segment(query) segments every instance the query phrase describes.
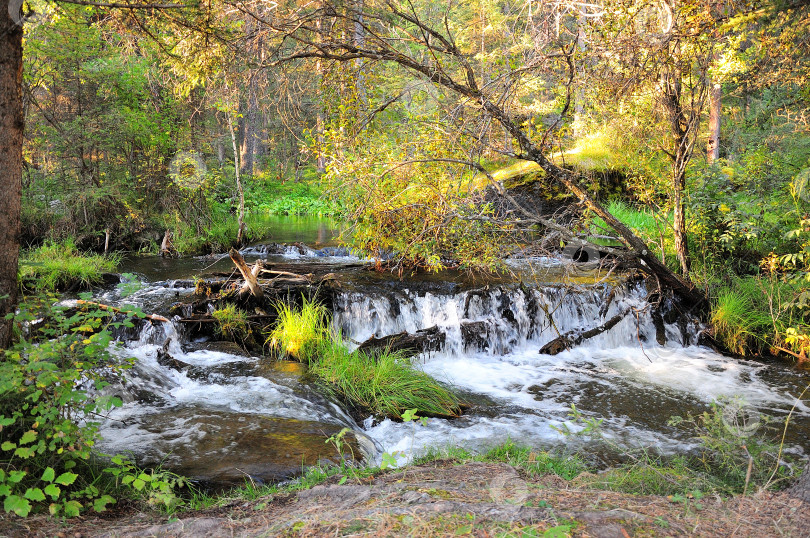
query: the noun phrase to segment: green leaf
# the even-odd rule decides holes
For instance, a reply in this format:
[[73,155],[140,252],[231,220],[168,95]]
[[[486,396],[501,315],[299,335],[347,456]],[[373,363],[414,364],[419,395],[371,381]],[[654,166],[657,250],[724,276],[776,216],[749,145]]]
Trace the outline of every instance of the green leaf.
[[133,486],[136,490],[141,491],[145,485],[145,481],[144,481],[139,478],[136,479],[131,482]]
[[13,512],[22,517],[26,517],[30,512],[32,507],[29,501],[16,495],[9,495],[4,502],[4,508],[6,512]]
[[61,506],[55,503],[51,503],[49,506],[49,511],[52,516],[56,516],[61,509]]
[[15,450],[14,455],[21,458],[26,459],[33,456],[36,451],[28,447],[20,447]]
[[93,509],[97,512],[102,512],[106,510],[106,505],[115,503],[115,499],[108,495],[104,495],[99,498],[94,500],[93,505]]
[[61,493],[61,488],[53,484],[48,484],[44,489],[44,493],[50,496],[53,500],[57,500]]
[[12,450],[16,448],[16,444],[13,443],[8,441],[4,441],[1,446],[0,444],[0,449],[4,450],[2,451],[7,451]]
[[73,484],[73,483],[79,475],[69,472],[65,472],[58,476],[55,480],[56,483],[67,486]]
[[24,433],[19,441],[20,446],[21,445],[30,443],[36,440],[38,435],[36,431],[30,430]]
[[11,483],[19,483],[24,477],[27,473],[24,471],[18,471],[14,470],[16,471],[10,471],[8,477],[8,481]]
[[82,507],[82,504],[75,500],[71,500],[64,504],[65,512],[66,517],[73,517],[78,516]]
[[41,480],[47,482],[53,482],[55,476],[55,472],[53,468],[51,467],[47,467],[45,471],[43,473]]
[[24,497],[33,501],[44,501],[46,498],[43,492],[40,488],[28,488],[25,493]]

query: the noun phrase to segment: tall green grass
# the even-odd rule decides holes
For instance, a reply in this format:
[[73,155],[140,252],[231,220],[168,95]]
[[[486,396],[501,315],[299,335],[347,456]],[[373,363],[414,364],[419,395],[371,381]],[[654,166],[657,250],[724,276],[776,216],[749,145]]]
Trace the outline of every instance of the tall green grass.
[[794,296],[802,290],[789,283],[763,277],[752,276],[733,280],[717,291],[712,303],[711,322],[717,339],[728,349],[738,354],[761,353],[774,345],[783,346],[785,334],[788,328],[805,325],[801,313],[794,305]]
[[20,266],[20,279],[28,285],[36,289],[50,291],[68,288],[77,285],[84,287],[88,287],[101,281],[103,273],[115,271],[120,261],[120,257],[114,254],[110,255],[87,254],[79,252],[73,241],[69,239],[62,242],[54,242],[48,241],[39,248],[26,252],[22,256]]
[[276,325],[267,339],[269,346],[281,356],[306,362],[310,372],[324,388],[360,411],[400,419],[407,409],[416,409],[421,416],[457,416],[460,412],[460,401],[451,391],[423,372],[405,355],[385,350],[371,354],[349,350],[339,335],[329,329],[326,308],[319,303],[305,299],[299,309],[282,302],[276,305],[278,317]]
[[[173,247],[181,254],[200,254],[206,252],[224,252],[236,244],[238,233],[238,218],[234,215],[215,215],[212,222],[201,229],[182,221],[167,224],[166,226],[174,231]],[[251,242],[267,237],[271,225],[258,214],[246,213],[245,218],[245,229],[242,242]]]
[[[609,203],[607,209],[612,215],[635,232],[646,241],[660,241],[661,230],[667,228],[666,223],[660,222],[652,212],[634,207],[621,201],[615,200]],[[605,229],[610,229],[602,218],[593,218],[594,231],[604,232]]]

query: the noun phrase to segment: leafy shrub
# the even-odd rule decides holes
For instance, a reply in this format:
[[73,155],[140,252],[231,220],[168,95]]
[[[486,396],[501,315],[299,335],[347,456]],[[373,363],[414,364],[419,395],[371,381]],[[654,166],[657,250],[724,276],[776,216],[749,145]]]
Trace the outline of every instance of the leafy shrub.
[[0,446],[0,494],[6,511],[26,516],[37,506],[46,506],[52,515],[74,516],[89,507],[102,512],[114,499],[101,490],[96,479],[87,478],[93,448],[98,438],[98,424],[93,418],[121,402],[117,397],[101,396],[99,392],[128,367],[128,362],[116,362],[107,351],[112,339],[109,328],[122,325],[132,326],[131,314],[122,321],[113,321],[110,312],[98,310],[72,312],[63,307],[51,307],[47,297],[23,303],[14,321],[30,332],[4,353],[4,359],[0,364],[0,426],[3,442]]

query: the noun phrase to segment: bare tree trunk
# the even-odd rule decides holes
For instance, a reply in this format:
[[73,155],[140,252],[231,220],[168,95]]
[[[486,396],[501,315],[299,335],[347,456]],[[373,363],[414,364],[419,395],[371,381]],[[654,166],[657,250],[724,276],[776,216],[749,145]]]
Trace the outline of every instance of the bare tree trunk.
[[236,134],[230,112],[226,112],[228,125],[231,137],[234,155],[235,175],[236,184],[239,197],[238,220],[238,229],[236,242],[237,246],[241,245],[242,241],[244,226],[244,193],[241,181],[240,171],[239,154],[236,138]]
[[4,7],[0,12],[0,134],[0,202],[0,348],[9,347],[12,337],[12,321],[4,319],[6,315],[15,311],[18,298],[18,288],[17,275],[18,271],[22,169],[23,120],[22,73],[22,46],[23,28],[12,19],[8,9]]
[[707,146],[707,160],[710,164],[716,161],[719,157],[719,152],[720,148],[719,144],[721,131],[721,105],[722,89],[721,84],[715,82],[711,84],[709,96],[710,100],[709,109],[709,136]]

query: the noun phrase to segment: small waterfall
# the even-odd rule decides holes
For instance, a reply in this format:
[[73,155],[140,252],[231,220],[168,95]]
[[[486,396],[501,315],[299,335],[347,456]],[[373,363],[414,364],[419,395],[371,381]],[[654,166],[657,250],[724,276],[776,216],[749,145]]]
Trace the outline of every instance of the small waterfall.
[[[496,355],[504,355],[528,341],[534,341],[541,345],[569,331],[590,329],[620,313],[626,313],[624,319],[610,331],[593,338],[593,343],[607,348],[656,342],[656,329],[652,308],[645,300],[646,291],[640,286],[624,286],[615,288],[604,286],[580,289],[570,289],[554,286],[532,288],[520,285],[501,285],[443,295],[431,292],[418,292],[405,289],[399,291],[347,292],[337,295],[334,304],[334,324],[348,340],[359,343],[373,337],[380,337],[405,331],[411,333],[438,325],[446,334],[446,353],[454,355],[483,351]],[[667,341],[687,345],[694,344],[698,327],[693,323],[684,337],[678,325],[673,323],[664,326]]]

